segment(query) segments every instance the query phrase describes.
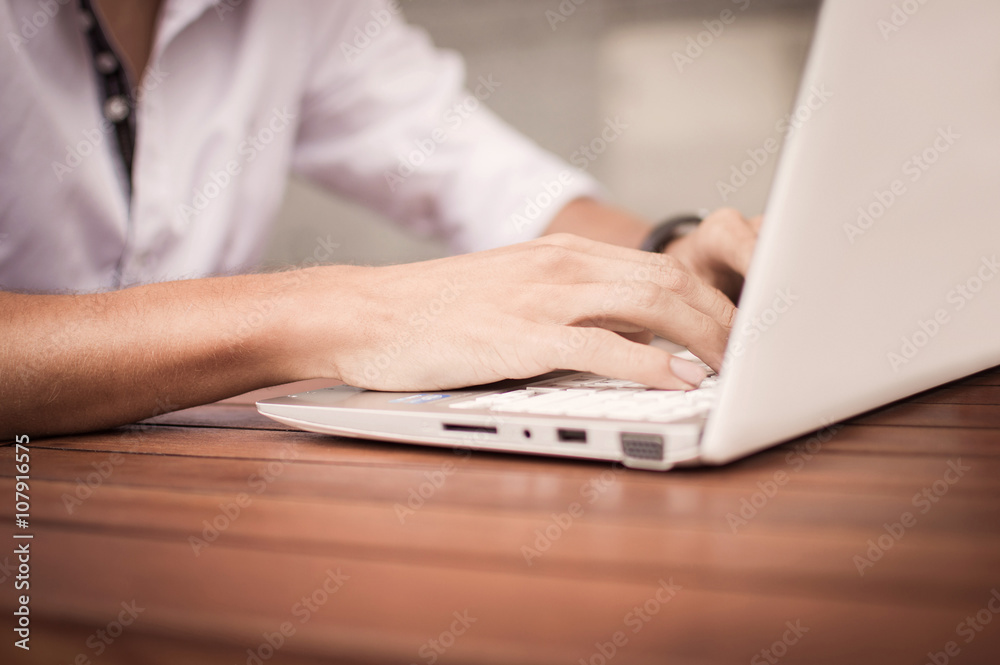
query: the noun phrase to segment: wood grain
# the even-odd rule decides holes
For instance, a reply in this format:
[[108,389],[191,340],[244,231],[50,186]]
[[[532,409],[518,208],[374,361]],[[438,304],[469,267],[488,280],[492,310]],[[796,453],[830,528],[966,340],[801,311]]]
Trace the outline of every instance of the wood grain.
[[[951,641],[960,652],[952,663],[996,663],[1000,648],[1000,620],[987,607],[995,591],[1000,599],[1000,371],[991,370],[846,422],[824,442],[807,436],[728,466],[661,473],[631,471],[601,463],[396,445],[295,432],[258,415],[247,399],[190,409],[111,431],[31,441],[31,602],[34,648],[27,655],[5,640],[0,650],[3,663],[241,663],[330,663],[570,663],[722,663],[769,662],[761,654],[779,641],[780,663],[927,663]],[[133,600],[143,612],[99,654],[93,641]],[[0,448],[0,486],[12,487],[14,449]],[[15,602],[11,575],[0,575],[0,607],[8,618]],[[333,594],[321,593],[324,578],[340,569],[344,584]],[[272,654],[266,640],[286,623],[293,631]],[[780,644],[789,623],[808,629],[794,644]],[[448,635],[457,614],[476,619],[459,635]],[[304,617],[302,601],[314,593],[325,601]],[[677,587],[666,603],[656,599],[661,580]],[[991,619],[977,631],[959,628],[977,615]],[[0,520],[13,524],[13,502],[3,501]],[[443,640],[451,646],[437,655],[429,640]],[[0,570],[11,570],[11,554],[2,552]]]
[[[278,554],[266,550],[218,546],[195,559],[185,544],[61,530],[42,534],[49,545],[36,562],[41,585],[37,592],[39,613],[56,612],[99,625],[113,620],[124,601],[146,609],[140,621],[166,631],[253,648],[286,621],[297,621],[288,645],[289,653],[334,654],[355,658],[365,654],[385,662],[416,662],[422,644],[448,630],[457,612],[476,620],[446,653],[446,661],[475,663],[572,662],[586,658],[617,631],[628,632],[628,650],[619,654],[621,662],[747,662],[757,651],[780,639],[788,620],[810,630],[788,655],[787,662],[840,663],[862,657],[869,662],[911,662],[950,639],[955,623],[978,607],[976,601],[954,609],[925,604],[858,603],[820,597],[810,598],[704,590],[691,586],[687,577],[663,565],[642,583],[543,574],[519,574],[454,566],[380,561],[339,552]],[[341,588],[300,623],[295,604],[314,593],[331,572],[349,576]],[[1000,643],[996,632],[983,633],[972,646],[992,655]],[[681,586],[665,604],[655,602],[659,580]],[[649,620],[632,633],[634,609],[649,603]],[[970,649],[967,662],[989,662]],[[137,574],[137,561],[156,575]],[[76,600],[53,605],[56,594]],[[985,604],[991,591],[985,587],[979,595]],[[68,562],[59,552],[77,553]]]

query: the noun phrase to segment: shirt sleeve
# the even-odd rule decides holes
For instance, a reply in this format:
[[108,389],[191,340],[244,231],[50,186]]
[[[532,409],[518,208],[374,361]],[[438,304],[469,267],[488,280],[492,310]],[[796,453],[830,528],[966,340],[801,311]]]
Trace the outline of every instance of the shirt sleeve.
[[602,190],[592,178],[545,151],[501,121],[485,105],[491,96],[504,93],[504,82],[486,72],[464,86],[465,68],[459,55],[434,48],[424,32],[405,23],[398,4],[381,0],[347,1],[318,38],[302,103],[299,132],[292,164],[294,172],[375,209],[413,230],[444,237],[454,251],[476,251],[538,237],[563,205],[580,196],[603,198]]

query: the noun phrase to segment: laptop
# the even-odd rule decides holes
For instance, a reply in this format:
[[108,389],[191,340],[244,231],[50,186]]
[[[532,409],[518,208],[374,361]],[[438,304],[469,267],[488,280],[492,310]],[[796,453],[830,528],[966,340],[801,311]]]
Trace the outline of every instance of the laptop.
[[261,414],[304,430],[376,440],[613,461],[635,468],[662,470],[681,465],[726,463],[927,389],[1000,364],[1000,100],[1000,4],[992,0],[905,1],[893,0],[827,0],[824,4],[766,210],[765,218],[721,372],[694,391],[657,391],[641,385],[575,372],[561,372],[531,379],[439,392],[387,393],[342,386],[258,402]]

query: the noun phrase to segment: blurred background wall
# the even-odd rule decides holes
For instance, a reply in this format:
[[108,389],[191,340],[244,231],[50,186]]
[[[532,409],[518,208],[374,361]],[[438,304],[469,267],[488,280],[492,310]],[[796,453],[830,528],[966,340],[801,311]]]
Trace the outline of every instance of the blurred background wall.
[[[466,59],[468,80],[490,74],[504,86],[488,102],[493,110],[536,142],[564,158],[599,135],[606,118],[620,117],[629,127],[593,164],[590,171],[608,187],[614,202],[654,221],[676,212],[734,206],[751,215],[763,210],[777,157],[771,154],[755,169],[746,161],[772,138],[780,141],[784,135],[780,122],[790,111],[813,29],[818,0],[400,0],[409,21],[426,29],[439,46],[459,51]],[[340,245],[333,262],[372,264],[407,262],[445,255],[447,251],[436,241],[406,234],[371,212],[339,200],[310,185],[292,180],[266,256],[269,264],[299,263],[311,255],[321,237]],[[753,175],[734,178],[733,168]],[[741,185],[720,192],[720,183]]]

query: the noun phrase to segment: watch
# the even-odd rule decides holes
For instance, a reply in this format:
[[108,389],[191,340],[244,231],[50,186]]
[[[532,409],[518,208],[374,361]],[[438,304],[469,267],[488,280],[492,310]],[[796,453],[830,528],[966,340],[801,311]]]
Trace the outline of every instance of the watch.
[[646,237],[640,246],[641,250],[660,253],[673,241],[683,237],[695,230],[702,220],[702,216],[691,214],[684,214],[674,216],[655,226]]

